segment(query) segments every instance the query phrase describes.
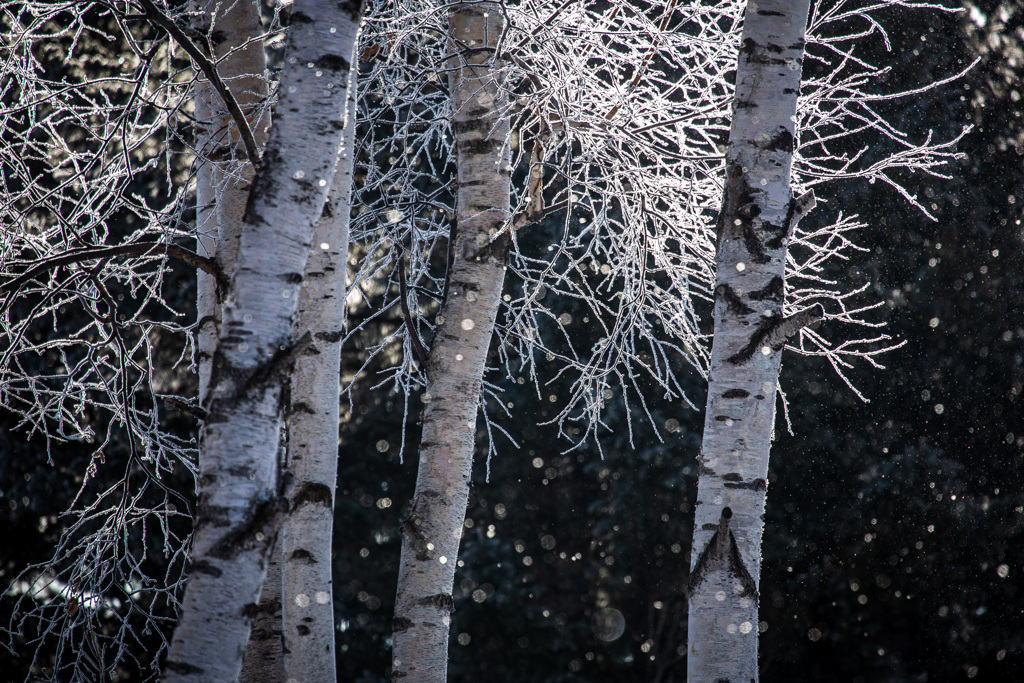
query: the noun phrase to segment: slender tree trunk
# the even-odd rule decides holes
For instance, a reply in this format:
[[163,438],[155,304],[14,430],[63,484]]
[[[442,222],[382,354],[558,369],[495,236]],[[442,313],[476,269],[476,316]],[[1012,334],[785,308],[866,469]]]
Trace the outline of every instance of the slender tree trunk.
[[292,336],[292,324],[313,234],[333,178],[343,126],[354,42],[361,18],[362,2],[327,2],[323,0],[296,0],[292,10],[278,104],[266,149],[245,210],[235,272],[224,303],[221,335],[214,357],[200,446],[199,504],[193,537],[192,570],[163,676],[166,681],[236,681],[265,574],[268,555],[287,510],[287,476],[279,482],[277,450],[283,418],[283,395],[295,357],[311,344],[310,334]]
[[689,588],[688,679],[691,683],[726,681],[737,683],[757,680],[758,595],[761,541],[769,452],[775,416],[775,399],[782,347],[800,328],[821,316],[817,311],[805,311],[783,320],[782,315],[787,243],[793,223],[808,207],[792,199],[790,182],[796,103],[799,90],[809,0],[762,0],[747,5],[739,58],[733,119],[726,163],[726,189],[718,231],[715,322],[710,381],[700,465]]
[[[265,74],[267,63],[262,41],[253,39],[262,34],[259,0],[239,0],[225,6],[218,0],[202,0],[200,7],[202,14],[194,24],[204,35],[215,29],[214,52],[218,60],[218,73],[228,86],[248,120],[256,142],[262,149],[267,137],[268,116],[257,116],[259,106],[270,96]],[[239,178],[228,175],[225,162],[200,162],[197,174],[197,226],[199,253],[215,259],[222,275],[227,281],[233,276],[245,205],[255,169],[247,163]],[[223,159],[241,139],[234,121],[207,80],[201,79],[196,93],[197,147],[203,159]],[[220,330],[221,302],[215,277],[201,270],[197,272],[199,329],[197,337],[200,405],[207,396],[213,358]]]
[[459,3],[449,15],[453,52],[460,52],[449,74],[458,168],[457,213],[454,260],[450,265],[448,298],[441,307],[441,322],[433,341],[426,367],[428,377],[417,483],[409,513],[403,524],[403,540],[394,625],[394,656],[392,677],[414,682],[445,682],[453,583],[468,497],[483,372],[501,295],[509,245],[508,237],[493,238],[509,218],[510,164],[508,145],[509,121],[502,113],[503,99],[494,79],[494,51],[479,48],[495,46],[504,26],[499,6],[492,4]]
[[289,425],[288,465],[296,480],[290,499],[291,512],[282,530],[283,592],[283,622],[286,679],[312,683],[335,683],[333,590],[332,585],[332,532],[338,456],[340,356],[342,332],[344,326],[355,120],[355,72],[349,84],[348,112],[331,195],[316,228],[312,253],[306,267],[306,280],[299,298],[298,327],[312,331],[317,348],[297,358],[292,380]]

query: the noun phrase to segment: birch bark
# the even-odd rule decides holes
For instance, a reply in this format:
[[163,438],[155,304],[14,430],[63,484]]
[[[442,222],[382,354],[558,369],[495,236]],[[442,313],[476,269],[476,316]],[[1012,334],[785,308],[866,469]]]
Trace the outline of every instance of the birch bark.
[[738,62],[733,118],[726,161],[726,188],[718,229],[714,338],[703,444],[701,452],[689,589],[688,682],[757,681],[758,592],[761,544],[769,452],[775,416],[775,398],[782,348],[787,338],[820,316],[817,311],[804,311],[786,320],[782,316],[787,243],[793,223],[807,207],[792,199],[790,177],[794,140],[794,120],[799,89],[809,0],[762,0],[747,5]]
[[[223,278],[229,281],[233,275],[244,210],[255,169],[248,163],[233,178],[228,171],[228,164],[224,161],[241,139],[234,121],[207,80],[201,79],[196,93],[197,145],[202,160],[197,173],[197,197],[198,253],[215,259]],[[254,0],[240,0],[225,7],[217,0],[203,0],[198,6],[202,13],[196,24],[202,34],[210,34],[219,73],[245,114],[257,144],[262,149],[266,142],[269,116],[261,115],[259,107],[269,95],[268,85],[264,77],[267,66],[262,40],[255,39],[262,34],[259,3]],[[198,344],[199,404],[205,400],[220,328],[221,304],[215,277],[201,270],[197,272],[198,284]]]
[[[334,500],[337,476],[339,413],[340,351],[344,327],[355,121],[355,71],[349,81],[346,122],[330,197],[316,228],[313,248],[306,269],[306,279],[299,298],[298,329],[309,329],[317,346],[298,358],[292,378],[289,424],[288,467],[295,477],[295,487],[290,499],[290,514],[282,530],[284,659],[286,679],[312,683],[335,683],[335,673],[332,573],[332,541]],[[354,65],[356,40],[348,53]]]
[[453,124],[457,149],[458,187],[454,262],[450,265],[448,298],[441,307],[440,321],[426,364],[427,384],[416,489],[407,518],[403,521],[403,538],[394,624],[394,657],[391,677],[416,682],[445,682],[453,583],[469,491],[482,379],[505,274],[509,244],[508,236],[494,237],[509,218],[510,177],[509,122],[504,112],[504,99],[495,81],[495,70],[500,67],[493,50],[505,26],[497,4],[465,2],[454,5],[449,15],[450,36],[455,54],[449,76]]
[[292,336],[292,323],[316,221],[320,217],[335,168],[345,114],[352,57],[342,49],[355,41],[363,9],[360,1],[296,0],[292,10],[279,98],[266,149],[245,210],[235,272],[223,306],[223,323],[213,362],[200,445],[199,503],[193,538],[192,570],[164,672],[165,681],[236,681],[265,574],[267,558],[287,509],[287,476],[279,479],[277,451],[283,416],[283,392],[295,357],[310,345],[310,334]]

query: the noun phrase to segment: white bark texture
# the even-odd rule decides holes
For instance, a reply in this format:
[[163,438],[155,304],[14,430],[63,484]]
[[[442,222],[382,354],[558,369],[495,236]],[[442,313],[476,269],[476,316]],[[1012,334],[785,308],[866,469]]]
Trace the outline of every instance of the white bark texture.
[[701,455],[689,586],[688,681],[695,683],[757,681],[758,586],[769,451],[775,416],[775,399],[782,349],[787,337],[819,316],[815,311],[802,312],[785,321],[782,316],[787,241],[797,209],[790,186],[796,104],[799,91],[809,0],[762,0],[747,6],[739,55],[733,118],[726,162],[726,189],[718,227],[715,323],[705,427]]
[[[290,513],[282,530],[281,549],[283,588],[283,626],[286,679],[310,683],[335,683],[335,671],[332,575],[332,534],[338,455],[340,352],[346,310],[346,284],[355,120],[355,71],[348,85],[349,99],[342,145],[339,152],[332,191],[315,231],[313,248],[307,263],[305,282],[299,298],[298,327],[311,331],[316,345],[297,359],[292,379],[289,424],[288,466],[295,478],[295,487],[290,497]],[[355,40],[350,49],[351,61],[355,63]]]
[[[233,275],[245,206],[255,169],[247,162],[240,168],[230,162],[233,149],[239,146],[240,136],[236,124],[211,84],[203,78],[198,86],[196,95],[197,145],[200,159],[197,174],[197,213],[198,253],[215,259],[222,278],[229,282]],[[260,107],[269,95],[268,85],[264,77],[267,65],[262,40],[255,39],[262,34],[259,0],[239,0],[225,6],[218,0],[204,0],[200,3],[201,17],[195,22],[202,33],[210,32],[219,75],[232,93],[246,117],[257,144],[261,149],[266,142],[268,118]],[[197,273],[199,326],[197,338],[200,405],[206,399],[220,327],[221,303],[215,277],[201,270]],[[244,148],[238,155],[245,158]]]
[[450,264],[448,298],[442,304],[439,324],[426,362],[427,385],[416,489],[407,518],[403,521],[403,539],[394,624],[394,657],[391,677],[412,683],[445,682],[453,583],[469,492],[482,378],[501,294],[509,248],[508,234],[494,238],[509,218],[510,177],[508,140],[509,122],[503,110],[504,100],[495,82],[496,62],[493,51],[479,48],[496,46],[504,26],[499,6],[487,3],[462,3],[454,6],[449,16],[453,52],[458,53],[448,75],[457,152],[458,188],[454,262]]
[[361,1],[333,2],[322,0],[296,0],[292,10],[279,98],[268,143],[245,210],[235,272],[223,308],[223,322],[213,367],[200,446],[199,504],[193,539],[192,570],[163,676],[166,681],[236,681],[266,570],[267,557],[286,512],[285,482],[279,481],[277,450],[283,418],[283,394],[294,358],[309,344],[310,334],[292,336],[292,323],[313,234],[333,178],[343,126],[352,55],[341,50],[355,40],[361,18]]

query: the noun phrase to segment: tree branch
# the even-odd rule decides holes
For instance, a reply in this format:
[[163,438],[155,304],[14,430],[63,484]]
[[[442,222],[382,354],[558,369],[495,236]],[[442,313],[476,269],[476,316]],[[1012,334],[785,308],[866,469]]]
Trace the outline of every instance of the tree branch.
[[174,41],[186,51],[210,82],[223,101],[229,113],[237,125],[250,162],[254,168],[258,168],[260,154],[251,128],[237,101],[221,78],[214,64],[172,19],[165,14],[150,0],[136,0],[142,8],[145,15],[150,22],[165,30]]
[[61,266],[86,260],[101,259],[117,256],[144,256],[162,252],[183,262],[211,274],[217,279],[218,287],[225,288],[228,284],[215,261],[173,244],[152,242],[141,242],[132,244],[101,248],[88,248],[73,250],[58,256],[46,258],[20,275],[0,285],[0,294],[5,294],[18,288],[41,273]]
[[424,348],[416,330],[413,324],[407,300],[408,294],[404,261],[404,250],[398,260],[398,272],[400,291],[400,303],[403,316],[413,349],[422,369],[426,372],[427,362],[427,356]]

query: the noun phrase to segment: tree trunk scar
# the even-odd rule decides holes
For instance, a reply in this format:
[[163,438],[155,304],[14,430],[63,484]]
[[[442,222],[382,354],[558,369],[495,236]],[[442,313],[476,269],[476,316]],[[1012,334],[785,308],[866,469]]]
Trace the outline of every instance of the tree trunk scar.
[[819,303],[809,308],[782,319],[773,317],[762,320],[746,345],[739,351],[725,360],[731,364],[738,365],[748,362],[759,349],[768,348],[771,354],[782,349],[786,343],[802,329],[821,321],[824,316],[824,309]]
[[689,578],[689,592],[692,594],[704,579],[713,571],[723,571],[740,581],[743,589],[742,594],[758,599],[757,587],[739,552],[735,538],[729,527],[732,514],[731,508],[723,507],[717,530],[712,536],[699,557]]
[[230,531],[219,540],[210,552],[210,555],[219,559],[231,559],[239,553],[272,545],[289,509],[287,498],[276,496],[257,505],[248,518],[239,527]]

